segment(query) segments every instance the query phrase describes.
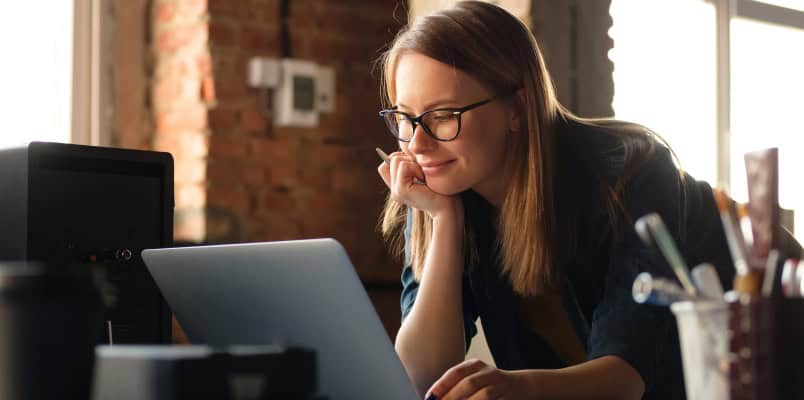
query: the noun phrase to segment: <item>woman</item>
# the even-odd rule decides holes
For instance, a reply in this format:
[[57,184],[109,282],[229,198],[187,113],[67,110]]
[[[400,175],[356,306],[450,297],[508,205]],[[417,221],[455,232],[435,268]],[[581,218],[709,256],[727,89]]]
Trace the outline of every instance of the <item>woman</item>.
[[[685,397],[677,333],[673,318],[667,309],[637,304],[631,299],[631,285],[639,271],[672,277],[669,268],[637,239],[632,222],[648,212],[659,212],[691,265],[704,261],[730,266],[710,187],[677,170],[669,150],[651,132],[634,124],[578,118],[559,105],[537,46],[528,29],[509,13],[491,4],[469,1],[417,20],[402,31],[383,58],[385,98],[390,108],[380,112],[401,148],[377,169],[390,191],[382,222],[383,233],[405,252],[402,304],[403,321],[394,345],[414,385],[429,399],[495,399],[556,398],[679,399]],[[480,317],[496,367],[463,358]],[[720,272],[723,283],[732,281],[728,270]]]

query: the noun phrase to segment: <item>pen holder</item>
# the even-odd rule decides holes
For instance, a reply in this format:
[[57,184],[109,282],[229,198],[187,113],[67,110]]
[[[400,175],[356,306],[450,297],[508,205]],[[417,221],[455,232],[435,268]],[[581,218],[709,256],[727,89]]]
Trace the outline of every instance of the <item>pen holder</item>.
[[688,400],[704,399],[711,400],[727,400],[729,393],[729,381],[727,372],[729,340],[727,334],[727,330],[729,319],[729,309],[727,304],[722,302],[692,301],[672,303],[671,309],[677,321],[682,357],[686,393]]
[[755,399],[804,399],[804,348],[801,344],[801,340],[804,335],[804,299],[794,298],[760,298],[751,300],[744,297],[729,304],[730,315],[729,324],[729,374],[732,400]]

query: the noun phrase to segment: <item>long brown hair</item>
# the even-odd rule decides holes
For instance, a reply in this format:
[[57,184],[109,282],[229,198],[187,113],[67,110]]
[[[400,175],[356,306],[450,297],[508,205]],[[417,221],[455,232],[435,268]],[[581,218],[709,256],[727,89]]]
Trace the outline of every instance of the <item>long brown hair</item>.
[[[556,126],[561,120],[590,125],[600,122],[579,118],[568,111],[558,102],[552,82],[534,37],[526,26],[502,8],[480,1],[463,1],[450,8],[417,19],[401,30],[381,59],[384,103],[390,106],[395,98],[395,70],[400,56],[407,52],[415,52],[452,66],[479,80],[494,93],[525,92],[518,105],[523,116],[523,134],[510,136],[506,146],[505,171],[510,183],[498,216],[498,243],[502,273],[507,275],[515,292],[522,295],[539,294],[554,283],[555,266],[560,252],[569,251],[565,244],[574,242],[575,226],[568,223],[570,210],[561,205],[562,190],[558,190],[558,140]],[[421,210],[411,209],[412,221],[410,241],[411,261],[416,279],[420,278],[428,245],[432,236],[432,220]],[[381,232],[398,254],[404,254],[404,229],[408,208],[388,197],[381,219]],[[633,166],[653,151],[650,144],[647,150],[642,145],[653,141],[639,140],[647,135],[641,131],[625,129],[622,134],[628,165]],[[600,181],[611,222],[616,221],[616,209],[622,209],[621,192],[627,173],[615,182]],[[464,253],[471,256],[474,236],[468,223],[464,237]]]

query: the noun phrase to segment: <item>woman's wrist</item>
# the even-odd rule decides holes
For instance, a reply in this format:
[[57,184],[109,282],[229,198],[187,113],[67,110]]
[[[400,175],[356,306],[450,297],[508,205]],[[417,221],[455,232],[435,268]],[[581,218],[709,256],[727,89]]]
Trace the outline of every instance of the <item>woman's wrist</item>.
[[454,224],[462,229],[464,221],[464,212],[461,199],[457,196],[451,196],[448,200],[448,204],[437,211],[431,212],[429,214],[432,219],[434,224]]
[[517,388],[516,392],[519,396],[514,398],[530,399],[531,398],[541,398],[545,396],[544,381],[544,370],[526,369],[528,370],[520,370],[508,371],[512,376]]

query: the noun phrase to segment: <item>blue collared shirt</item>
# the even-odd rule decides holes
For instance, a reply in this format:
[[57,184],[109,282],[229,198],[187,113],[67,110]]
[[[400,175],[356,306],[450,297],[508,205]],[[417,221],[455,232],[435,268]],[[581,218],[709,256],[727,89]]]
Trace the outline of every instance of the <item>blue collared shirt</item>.
[[[684,399],[685,395],[677,328],[669,308],[635,303],[632,298],[632,283],[640,272],[674,279],[672,271],[657,253],[643,245],[633,229],[633,221],[648,213],[659,212],[690,267],[709,261],[717,267],[724,288],[730,288],[734,273],[710,186],[678,171],[668,150],[660,145],[654,157],[643,164],[636,175],[625,184],[624,201],[627,216],[621,216],[620,228],[615,235],[594,176],[590,164],[564,151],[565,165],[572,165],[574,182],[580,187],[577,247],[574,254],[561,261],[558,267],[563,307],[572,326],[583,344],[590,360],[609,355],[617,356],[630,364],[641,376],[645,384],[645,399]],[[517,299],[506,276],[501,276],[496,253],[496,210],[476,193],[469,191],[462,194],[467,224],[473,224],[477,238],[479,263],[465,268],[463,275],[463,317],[467,344],[476,333],[475,320],[480,318],[490,350],[498,368],[509,370],[562,368],[566,366],[551,347],[519,319]],[[406,243],[406,262],[402,274],[403,291],[401,298],[403,320],[415,302],[418,286],[410,266],[410,248]],[[603,138],[616,140],[601,129],[575,124],[561,127],[561,134],[573,137],[576,145],[588,139],[590,143]],[[617,152],[609,154],[613,172],[618,168]],[[410,241],[410,212],[404,236]]]

